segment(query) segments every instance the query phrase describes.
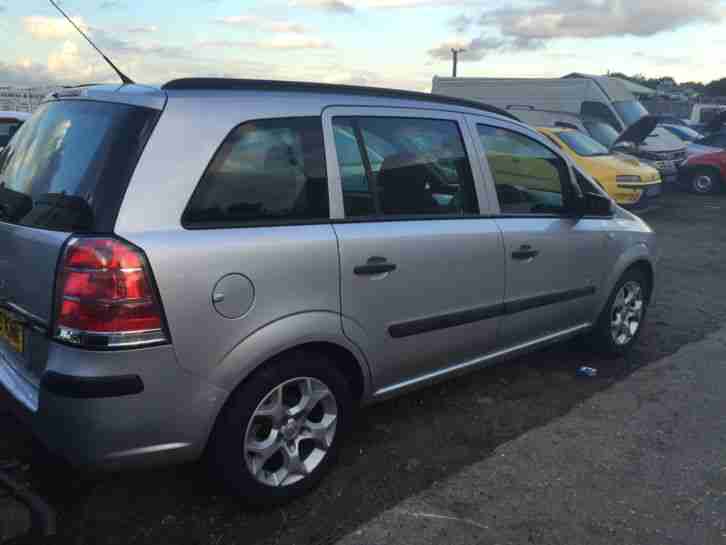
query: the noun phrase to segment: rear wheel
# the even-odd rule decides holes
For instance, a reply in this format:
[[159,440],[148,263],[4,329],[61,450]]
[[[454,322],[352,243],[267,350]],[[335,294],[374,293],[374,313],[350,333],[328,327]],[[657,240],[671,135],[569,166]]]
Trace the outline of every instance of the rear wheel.
[[298,350],[269,363],[238,388],[219,417],[210,444],[210,461],[214,470],[227,488],[250,504],[262,506],[282,504],[300,497],[316,486],[334,463],[342,436],[348,427],[353,405],[349,385],[330,358],[325,355]]
[[620,356],[626,354],[635,344],[641,333],[646,314],[651,288],[649,280],[641,270],[631,269],[624,274],[616,285],[592,333],[592,339],[598,351],[610,356]]
[[689,176],[689,188],[693,193],[705,195],[715,193],[721,189],[722,180],[719,174],[715,170],[707,169],[697,169]]

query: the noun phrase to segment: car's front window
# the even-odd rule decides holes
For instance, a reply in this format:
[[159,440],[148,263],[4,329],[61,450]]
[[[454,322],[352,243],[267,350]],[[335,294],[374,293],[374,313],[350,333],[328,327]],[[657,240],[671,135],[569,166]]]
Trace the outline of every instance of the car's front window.
[[610,124],[595,120],[585,120],[584,124],[590,135],[598,142],[609,149],[613,146],[619,135],[618,133]]
[[702,139],[703,135],[692,129],[686,127],[682,127],[671,127],[670,130],[680,138],[686,141],[691,142]]
[[592,138],[578,131],[563,131],[558,135],[563,142],[568,146],[577,154],[585,157],[602,156],[610,154],[608,148]]
[[621,101],[613,102],[613,106],[626,125],[627,128],[648,114],[648,112],[638,100],[629,100],[627,101]]

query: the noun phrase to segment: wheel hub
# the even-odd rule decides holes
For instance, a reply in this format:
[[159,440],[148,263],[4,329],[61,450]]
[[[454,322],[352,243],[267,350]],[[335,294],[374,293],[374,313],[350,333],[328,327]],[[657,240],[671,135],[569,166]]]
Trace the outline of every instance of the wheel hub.
[[299,433],[300,424],[293,419],[289,419],[281,428],[281,432],[283,437],[286,441],[291,441],[295,439]]

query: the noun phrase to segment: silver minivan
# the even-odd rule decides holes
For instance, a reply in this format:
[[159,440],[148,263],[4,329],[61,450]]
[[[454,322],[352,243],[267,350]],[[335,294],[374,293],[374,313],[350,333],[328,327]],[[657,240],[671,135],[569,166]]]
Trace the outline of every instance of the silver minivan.
[[641,219],[619,208],[547,140],[505,111],[458,99],[403,91],[300,83],[215,79],[183,79],[156,88],[133,85],[68,88],[48,98],[0,154],[0,382],[15,401],[16,410],[48,448],[81,465],[116,467],[206,458],[223,483],[250,503],[275,504],[297,497],[315,485],[330,468],[355,408],[573,336],[587,335],[595,350],[623,355],[638,339],[654,286],[655,236]]

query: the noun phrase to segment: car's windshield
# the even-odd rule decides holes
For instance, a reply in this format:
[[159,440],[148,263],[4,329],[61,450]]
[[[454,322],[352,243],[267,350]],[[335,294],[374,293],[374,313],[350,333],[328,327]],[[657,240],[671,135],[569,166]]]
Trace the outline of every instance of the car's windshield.
[[621,101],[613,102],[613,105],[627,127],[631,126],[649,113],[640,102],[636,100],[629,100],[627,101]]
[[668,125],[666,127],[669,131],[677,136],[683,140],[689,142],[693,142],[699,140],[703,138],[702,134],[688,127]]
[[591,137],[604,146],[609,149],[613,146],[619,135],[618,133],[610,124],[595,120],[585,120],[583,122]]
[[557,134],[559,138],[578,155],[586,157],[601,156],[610,154],[608,148],[592,138],[578,131],[564,131]]

